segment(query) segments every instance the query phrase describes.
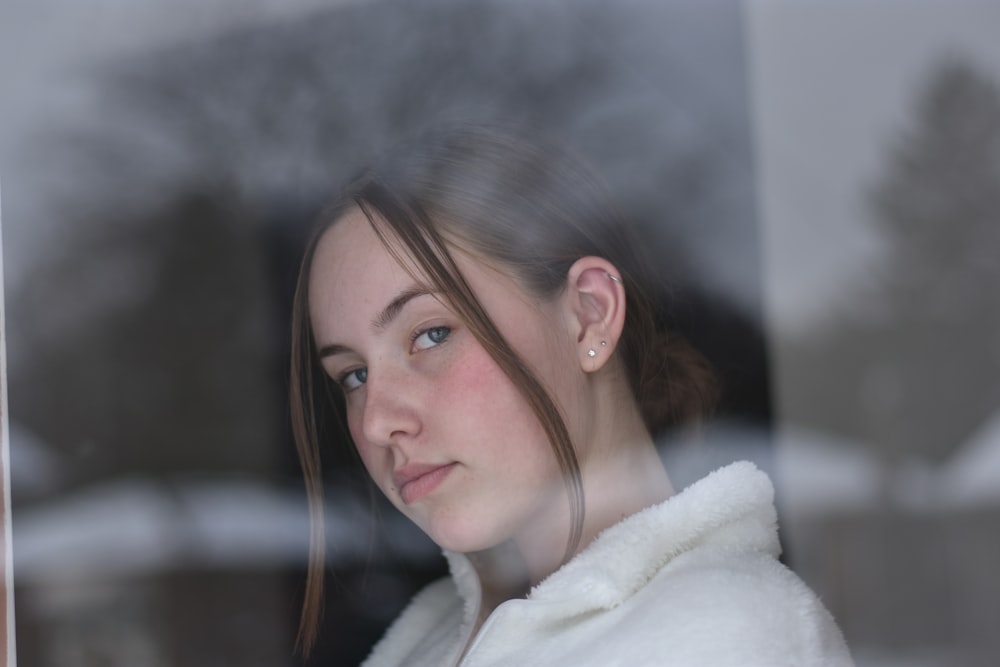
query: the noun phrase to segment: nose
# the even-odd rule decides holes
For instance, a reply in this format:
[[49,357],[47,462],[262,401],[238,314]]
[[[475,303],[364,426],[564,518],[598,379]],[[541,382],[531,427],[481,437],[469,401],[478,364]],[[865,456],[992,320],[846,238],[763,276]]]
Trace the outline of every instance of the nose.
[[407,438],[418,435],[421,425],[416,392],[412,380],[406,378],[404,374],[387,370],[375,373],[369,367],[369,374],[365,387],[365,398],[361,422],[362,432],[366,440],[373,444],[385,446],[397,445]]

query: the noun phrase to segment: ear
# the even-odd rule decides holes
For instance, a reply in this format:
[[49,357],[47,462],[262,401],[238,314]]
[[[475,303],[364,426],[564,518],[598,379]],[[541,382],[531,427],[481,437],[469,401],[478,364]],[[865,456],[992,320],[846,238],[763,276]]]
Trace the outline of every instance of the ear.
[[625,319],[625,292],[617,268],[605,259],[594,256],[587,256],[576,261],[571,267],[567,275],[566,302],[572,326],[577,335],[576,341],[578,357],[584,372],[595,372],[604,366],[612,356],[623,331]]

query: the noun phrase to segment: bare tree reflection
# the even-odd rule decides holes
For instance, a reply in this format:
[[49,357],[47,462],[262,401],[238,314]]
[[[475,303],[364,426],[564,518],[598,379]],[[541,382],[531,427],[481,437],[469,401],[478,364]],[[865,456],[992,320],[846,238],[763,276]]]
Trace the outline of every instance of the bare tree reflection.
[[[1000,559],[1000,543],[996,530],[1000,516],[1000,304],[1000,93],[997,83],[961,59],[945,60],[929,73],[915,101],[909,125],[896,137],[867,201],[885,246],[881,261],[856,279],[855,285],[818,328],[787,342],[787,382],[800,390],[788,395],[788,412],[804,426],[844,437],[866,462],[853,473],[858,496],[851,504],[803,528],[804,563],[818,564],[815,553],[835,554],[819,577],[847,633],[862,643],[902,650],[943,650],[942,664],[991,665],[1000,647],[993,629],[1000,618],[1000,582],[987,564]],[[858,473],[869,467],[879,472],[865,482]],[[874,493],[864,498],[867,481]]]

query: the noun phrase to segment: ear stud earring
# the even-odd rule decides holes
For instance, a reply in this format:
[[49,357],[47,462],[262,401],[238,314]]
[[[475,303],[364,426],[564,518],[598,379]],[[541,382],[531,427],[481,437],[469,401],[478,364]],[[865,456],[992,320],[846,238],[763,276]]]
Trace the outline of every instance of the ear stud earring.
[[[596,357],[597,351],[593,348],[589,348],[587,352],[588,357]],[[599,344],[602,347],[606,347],[608,343],[606,340],[601,340]]]

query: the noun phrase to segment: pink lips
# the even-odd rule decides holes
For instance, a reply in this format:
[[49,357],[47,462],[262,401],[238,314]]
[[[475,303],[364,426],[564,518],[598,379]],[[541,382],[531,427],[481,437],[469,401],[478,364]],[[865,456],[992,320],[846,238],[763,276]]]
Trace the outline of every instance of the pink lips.
[[404,503],[410,504],[430,493],[442,482],[458,463],[442,464],[409,464],[393,472],[393,481]]

